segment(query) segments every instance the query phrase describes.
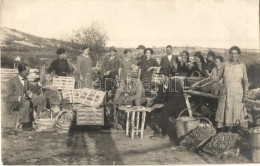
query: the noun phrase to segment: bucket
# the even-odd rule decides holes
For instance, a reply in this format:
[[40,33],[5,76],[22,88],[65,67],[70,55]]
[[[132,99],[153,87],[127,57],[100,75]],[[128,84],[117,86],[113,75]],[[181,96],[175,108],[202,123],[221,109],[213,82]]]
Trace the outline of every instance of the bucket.
[[194,129],[199,125],[200,121],[200,119],[195,117],[182,117],[180,116],[184,113],[183,112],[187,111],[187,109],[185,109],[181,111],[177,119],[176,120],[176,130],[177,138],[180,139],[187,135],[190,131]]
[[252,128],[249,130],[250,134],[250,138],[251,152],[252,161],[256,163],[260,163],[260,127],[256,127]]

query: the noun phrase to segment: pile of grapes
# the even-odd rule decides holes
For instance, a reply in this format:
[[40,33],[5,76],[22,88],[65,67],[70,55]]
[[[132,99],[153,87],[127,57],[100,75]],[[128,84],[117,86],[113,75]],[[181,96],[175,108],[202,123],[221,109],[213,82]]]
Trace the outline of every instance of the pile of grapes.
[[193,149],[196,148],[202,143],[207,140],[215,133],[216,133],[215,129],[211,127],[205,126],[199,126],[193,130],[182,140],[180,144],[184,146],[189,147]]
[[238,134],[231,133],[227,133],[221,132],[216,135],[216,136],[212,138],[212,139],[208,144],[207,142],[206,146],[202,149],[206,152],[217,155],[223,154],[227,149],[234,146],[239,136]]

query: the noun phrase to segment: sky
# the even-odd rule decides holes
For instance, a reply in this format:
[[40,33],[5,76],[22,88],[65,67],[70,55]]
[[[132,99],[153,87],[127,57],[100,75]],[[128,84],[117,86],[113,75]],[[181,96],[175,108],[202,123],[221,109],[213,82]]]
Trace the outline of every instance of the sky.
[[58,39],[65,38],[70,35],[73,31],[83,26],[90,26],[92,22],[96,22],[103,26],[109,37],[108,46],[113,45],[119,47],[136,47],[140,44],[144,44],[147,48],[155,46],[160,47],[170,44],[174,46],[195,46],[219,48],[229,48],[235,44],[242,48],[252,48],[259,49],[259,0],[2,0],[0,23],[2,27],[12,28],[38,36]]

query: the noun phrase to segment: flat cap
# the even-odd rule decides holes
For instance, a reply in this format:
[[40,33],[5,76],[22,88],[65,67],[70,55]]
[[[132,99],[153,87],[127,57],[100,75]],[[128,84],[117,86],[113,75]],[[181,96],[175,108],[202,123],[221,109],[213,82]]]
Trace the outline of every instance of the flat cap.
[[59,48],[56,52],[58,55],[61,54],[65,53],[65,49],[63,48]]
[[116,47],[112,46],[111,46],[109,50],[110,53],[112,51],[117,52]]

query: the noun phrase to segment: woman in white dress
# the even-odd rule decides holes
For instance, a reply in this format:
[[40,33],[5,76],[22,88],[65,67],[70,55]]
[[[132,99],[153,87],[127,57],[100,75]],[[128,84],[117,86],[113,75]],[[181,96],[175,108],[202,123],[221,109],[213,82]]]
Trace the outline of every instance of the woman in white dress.
[[239,126],[243,128],[248,128],[248,117],[246,109],[244,103],[244,99],[246,95],[248,88],[248,80],[247,75],[246,68],[244,64],[238,61],[238,58],[241,54],[240,48],[236,46],[232,46],[229,51],[230,56],[230,60],[224,63],[224,67],[221,70],[219,77],[223,79],[223,86],[220,92],[218,103],[218,107],[216,115],[217,128],[227,127],[231,129],[236,126]]

